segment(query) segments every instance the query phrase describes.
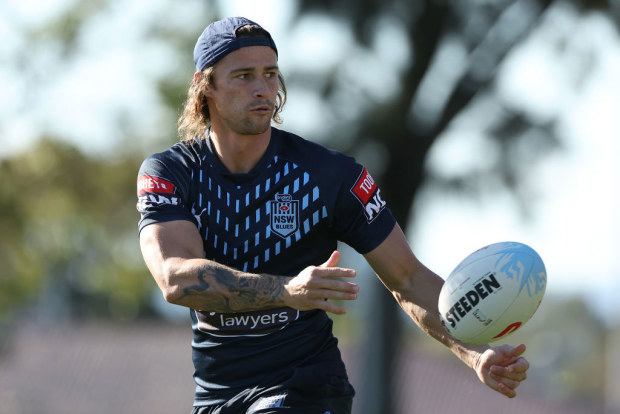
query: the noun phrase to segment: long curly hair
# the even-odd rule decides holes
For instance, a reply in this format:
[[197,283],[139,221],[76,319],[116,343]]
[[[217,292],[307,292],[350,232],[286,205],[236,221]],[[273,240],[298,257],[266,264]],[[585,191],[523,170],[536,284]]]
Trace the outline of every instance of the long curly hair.
[[[187,99],[184,104],[183,112],[178,121],[178,133],[181,141],[190,141],[197,137],[204,137],[204,133],[210,125],[210,118],[206,95],[202,92],[214,83],[213,74],[213,66],[204,69],[191,84],[188,92]],[[278,124],[282,123],[280,113],[283,109],[286,99],[287,94],[284,79],[281,73],[278,73],[279,87],[278,93],[276,99],[275,108],[272,120]],[[260,27],[255,25],[247,25],[240,28],[237,33],[237,37],[245,37],[268,36],[268,33]]]

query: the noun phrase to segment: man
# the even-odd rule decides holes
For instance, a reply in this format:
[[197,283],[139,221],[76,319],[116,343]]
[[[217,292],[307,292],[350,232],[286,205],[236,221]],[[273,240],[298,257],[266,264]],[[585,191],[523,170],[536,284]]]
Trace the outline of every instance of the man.
[[470,346],[453,339],[441,325],[436,304],[443,280],[418,262],[368,171],[352,159],[274,127],[287,95],[277,64],[277,48],[269,33],[253,22],[243,18],[230,18],[210,24],[198,39],[193,56],[197,69],[179,125],[183,141],[144,161],[138,176],[140,246],[146,263],[168,302],[190,308],[194,338],[192,344],[196,386],[194,413],[350,413],[353,392],[326,312],[343,315],[346,309],[332,301],[355,300],[358,292],[353,269],[338,267],[337,241],[344,241],[364,256],[407,314],[425,331],[440,341],[476,372],[482,383],[511,398],[517,387],[526,377],[528,362],[521,356],[526,346]]

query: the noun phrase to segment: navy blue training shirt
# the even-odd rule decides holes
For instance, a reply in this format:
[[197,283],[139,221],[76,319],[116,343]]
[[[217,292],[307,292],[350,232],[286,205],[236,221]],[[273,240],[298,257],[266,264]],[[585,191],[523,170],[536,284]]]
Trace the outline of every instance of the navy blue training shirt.
[[[142,163],[138,178],[138,209],[141,214],[139,231],[150,224],[175,220],[188,220],[195,224],[203,240],[205,258],[247,272],[287,276],[294,276],[308,266],[323,264],[336,248],[338,241],[345,242],[363,255],[377,247],[392,231],[395,221],[368,171],[352,158],[273,127],[270,144],[259,163],[247,174],[232,174],[224,167],[206,139],[196,139],[188,143],[177,143],[166,151],[151,156]],[[332,333],[332,322],[323,310],[302,311],[284,308],[238,313],[219,313],[191,309],[196,390],[194,405],[218,405],[245,389],[260,385],[274,385],[289,375],[295,368],[314,361],[328,361],[333,373],[346,378],[346,371]]]

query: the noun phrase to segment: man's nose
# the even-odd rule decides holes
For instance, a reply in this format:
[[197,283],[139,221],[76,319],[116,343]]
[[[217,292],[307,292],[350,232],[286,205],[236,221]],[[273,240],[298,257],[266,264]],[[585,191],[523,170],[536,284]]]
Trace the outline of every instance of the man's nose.
[[253,92],[255,97],[263,97],[268,93],[269,87],[267,80],[262,77],[258,77],[256,80],[254,90]]

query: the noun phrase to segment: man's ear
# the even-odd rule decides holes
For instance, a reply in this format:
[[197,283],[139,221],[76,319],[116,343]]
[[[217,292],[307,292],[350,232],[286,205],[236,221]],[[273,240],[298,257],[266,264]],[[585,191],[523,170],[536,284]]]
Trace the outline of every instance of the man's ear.
[[198,79],[201,73],[202,72],[196,72],[194,75],[194,84],[197,84],[198,83]]

